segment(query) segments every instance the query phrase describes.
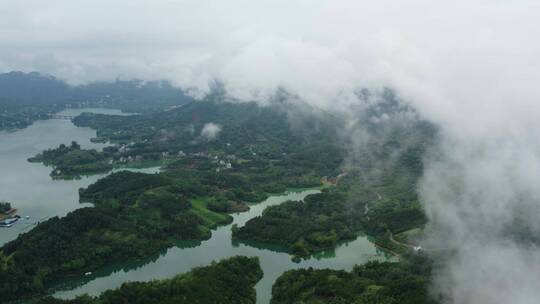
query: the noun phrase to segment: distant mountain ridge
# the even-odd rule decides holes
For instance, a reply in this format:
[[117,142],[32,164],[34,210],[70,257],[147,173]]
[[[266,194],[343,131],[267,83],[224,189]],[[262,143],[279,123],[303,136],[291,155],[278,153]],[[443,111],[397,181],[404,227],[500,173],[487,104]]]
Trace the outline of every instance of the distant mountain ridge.
[[27,127],[37,120],[49,118],[51,114],[70,107],[99,107],[120,109],[124,112],[141,113],[151,113],[177,107],[195,100],[182,90],[174,87],[167,81],[117,80],[113,82],[97,82],[81,85],[71,85],[62,80],[50,75],[33,72],[28,73],[16,71],[6,73],[0,73],[0,130],[13,130]]
[[111,82],[97,82],[75,86],[69,85],[64,81],[53,76],[36,72],[28,73],[17,71],[0,74],[0,106],[14,107],[21,106],[55,106],[80,103],[114,105],[127,111],[134,110],[145,112],[168,106],[184,104],[194,99],[186,94],[183,90],[174,87],[167,81],[118,80]]
[[72,89],[69,85],[53,76],[45,75],[35,72],[28,73],[20,72],[10,72],[8,73],[0,74],[0,104],[5,105],[15,104],[22,105],[38,105],[48,103],[65,103],[69,101]]

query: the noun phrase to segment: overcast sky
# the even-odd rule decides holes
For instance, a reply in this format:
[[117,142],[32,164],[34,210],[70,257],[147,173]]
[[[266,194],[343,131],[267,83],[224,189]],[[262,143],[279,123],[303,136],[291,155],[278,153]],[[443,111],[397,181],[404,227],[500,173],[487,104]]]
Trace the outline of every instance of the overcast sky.
[[[447,117],[457,106],[475,109],[486,100],[520,98],[522,102],[532,103],[531,97],[538,97],[536,85],[540,71],[540,61],[537,55],[540,50],[540,3],[536,1],[439,1],[421,0],[403,1],[381,0],[373,1],[241,0],[219,1],[197,0],[115,0],[70,1],[66,0],[0,0],[0,71],[21,70],[49,73],[73,83],[120,78],[168,79],[179,86],[207,90],[209,81],[216,79],[223,81],[231,94],[248,99],[255,97],[263,99],[279,86],[319,104],[334,104],[337,97],[344,103],[357,86],[392,86],[407,98],[426,105],[423,111],[449,123],[466,123],[455,117]],[[496,102],[490,102],[494,112],[507,111]],[[499,120],[498,113],[485,121]]]
[[[500,237],[503,227],[513,222],[515,210],[528,210],[520,220],[533,229],[540,229],[537,220],[540,192],[540,103],[540,2],[523,0],[442,1],[424,0],[398,1],[394,0],[354,1],[278,0],[266,1],[244,0],[215,1],[203,0],[94,0],[90,1],[56,0],[0,0],[0,71],[20,70],[50,73],[73,83],[120,78],[167,79],[179,86],[207,91],[209,81],[216,79],[224,83],[229,93],[238,98],[263,100],[279,88],[284,88],[315,105],[327,108],[344,107],[353,102],[352,93],[358,87],[379,88],[385,86],[393,87],[426,118],[439,125],[442,131],[441,155],[426,160],[426,174],[420,188],[422,200],[433,224],[433,239],[447,245],[460,245],[461,249],[438,278],[435,286],[448,294],[454,303],[540,303],[540,255],[536,247],[527,247]],[[439,230],[445,230],[450,239],[441,239]]]

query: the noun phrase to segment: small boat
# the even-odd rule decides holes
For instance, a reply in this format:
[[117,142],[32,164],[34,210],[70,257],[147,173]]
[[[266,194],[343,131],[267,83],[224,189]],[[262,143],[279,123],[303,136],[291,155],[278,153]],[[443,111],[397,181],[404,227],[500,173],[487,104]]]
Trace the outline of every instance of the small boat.
[[10,227],[14,225],[20,218],[20,216],[16,215],[13,217],[12,217],[5,219],[1,221],[0,222],[0,227]]

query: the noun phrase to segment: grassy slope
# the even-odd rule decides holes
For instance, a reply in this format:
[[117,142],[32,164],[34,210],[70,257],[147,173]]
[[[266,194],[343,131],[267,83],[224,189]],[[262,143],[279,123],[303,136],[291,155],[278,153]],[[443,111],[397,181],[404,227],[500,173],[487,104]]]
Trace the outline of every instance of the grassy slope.
[[219,225],[223,225],[232,222],[232,218],[230,215],[217,213],[207,209],[207,205],[210,198],[204,197],[199,197],[197,198],[191,199],[192,206],[192,210],[203,219],[204,226],[214,228]]

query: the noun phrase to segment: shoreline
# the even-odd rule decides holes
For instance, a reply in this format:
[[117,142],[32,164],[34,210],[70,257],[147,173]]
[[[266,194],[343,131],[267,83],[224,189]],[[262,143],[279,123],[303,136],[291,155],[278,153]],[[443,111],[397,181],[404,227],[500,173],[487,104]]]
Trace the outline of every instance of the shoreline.
[[18,210],[18,209],[13,208],[4,213],[0,213],[0,221],[2,221],[6,219],[8,219],[12,217],[17,214]]

